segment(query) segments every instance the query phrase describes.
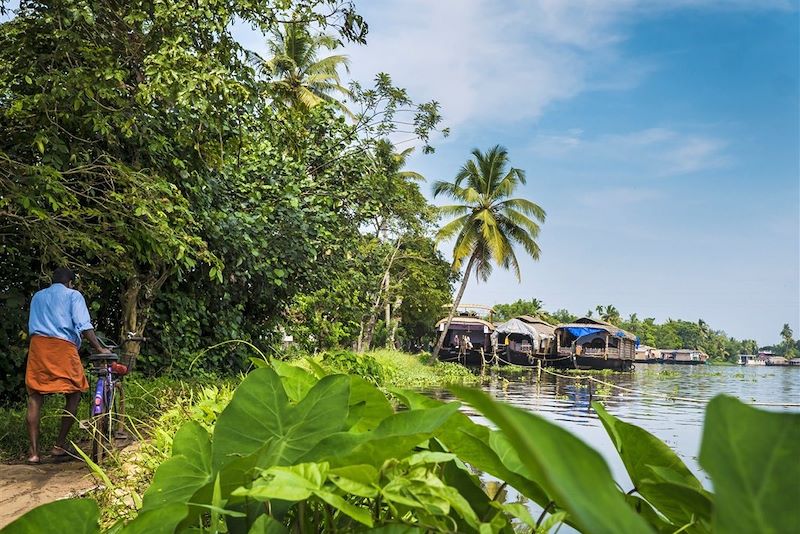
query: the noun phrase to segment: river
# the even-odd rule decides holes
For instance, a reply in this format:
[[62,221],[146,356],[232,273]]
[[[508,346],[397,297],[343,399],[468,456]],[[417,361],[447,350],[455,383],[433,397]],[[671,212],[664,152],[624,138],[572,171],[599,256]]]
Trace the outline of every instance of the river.
[[[538,379],[534,370],[521,373],[491,373],[484,380],[482,388],[498,399],[538,414],[568,430],[600,452],[608,463],[617,482],[627,491],[632,485],[618,455],[597,416],[590,406],[590,388],[592,400],[602,401],[609,412],[625,421],[642,427],[669,445],[709,488],[709,479],[696,462],[699,454],[706,402],[718,394],[732,395],[747,403],[800,403],[800,369],[786,367],[698,366],[639,364],[633,372],[592,374],[599,380],[621,387],[625,390],[577,379],[577,375],[560,373],[556,376],[543,372]],[[798,407],[758,406],[763,409],[800,411]],[[464,407],[466,413],[485,424],[484,419],[469,407]],[[675,400],[674,396],[697,401]],[[450,396],[437,391],[437,396]],[[562,532],[573,531],[567,527]],[[539,507],[531,506],[533,512]]]

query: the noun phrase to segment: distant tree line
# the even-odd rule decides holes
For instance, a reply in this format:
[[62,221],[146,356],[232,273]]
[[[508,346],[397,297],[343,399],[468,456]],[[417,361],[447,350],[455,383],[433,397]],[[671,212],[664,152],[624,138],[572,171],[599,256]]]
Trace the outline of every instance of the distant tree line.
[[[624,319],[614,305],[599,305],[593,310],[588,310],[583,316],[595,317],[613,324],[638,336],[642,344],[662,349],[701,349],[713,358],[719,360],[736,361],[738,354],[755,354],[761,350],[773,352],[778,355],[790,358],[800,355],[800,340],[794,340],[792,331],[787,323],[780,332],[782,341],[776,345],[759,347],[756,341],[751,339],[739,340],[727,335],[724,331],[714,329],[704,320],[690,321],[669,319],[665,322],[658,324],[653,317],[641,319],[635,313]],[[519,315],[529,315],[538,316],[553,324],[572,322],[580,317],[562,308],[553,312],[545,310],[542,300],[533,299],[521,299],[509,304],[498,304],[493,307],[495,311],[495,321],[504,321]]]

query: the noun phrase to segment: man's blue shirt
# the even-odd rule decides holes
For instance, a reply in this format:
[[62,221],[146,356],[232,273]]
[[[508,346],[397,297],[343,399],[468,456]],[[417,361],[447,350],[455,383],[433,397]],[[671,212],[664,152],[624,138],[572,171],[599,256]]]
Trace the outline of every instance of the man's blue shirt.
[[80,348],[82,331],[93,329],[93,327],[85,300],[81,293],[76,290],[70,289],[59,283],[54,283],[49,287],[41,290],[34,294],[31,304],[28,332],[30,336],[35,334],[63,339],[68,341]]

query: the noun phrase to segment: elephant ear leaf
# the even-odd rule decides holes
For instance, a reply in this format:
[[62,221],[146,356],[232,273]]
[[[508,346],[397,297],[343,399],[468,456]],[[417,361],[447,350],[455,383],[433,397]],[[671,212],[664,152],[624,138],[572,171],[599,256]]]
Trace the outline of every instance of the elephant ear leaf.
[[49,503],[35,508],[8,525],[1,531],[5,534],[38,534],[44,532],[68,532],[72,534],[95,534],[99,532],[99,510],[95,501],[91,499],[66,499]]
[[800,455],[797,448],[800,443],[800,414],[771,412],[756,409],[728,396],[717,396],[708,404],[699,460],[702,467],[711,477],[715,492],[715,506],[713,514],[714,532],[721,534],[747,532],[773,533],[796,532],[800,521],[800,508],[796,503],[798,484],[800,477]]
[[218,418],[213,435],[212,464],[217,471],[226,465],[256,453],[260,454],[259,466],[264,467],[275,465],[290,465],[328,435],[346,429],[350,391],[350,379],[343,375],[327,376],[318,381],[296,405],[291,405],[280,378],[276,372],[269,368],[261,368],[251,372],[239,386],[232,400]]
[[599,454],[567,431],[532,413],[496,401],[481,391],[459,387],[453,387],[454,392],[462,399],[468,402],[498,426],[508,438],[508,443],[517,449],[519,459],[529,465],[529,473],[541,473],[541,486],[555,502],[558,507],[568,512],[571,521],[583,532],[616,534],[625,533],[637,534],[653,532],[648,523],[628,505],[622,493],[618,490],[607,465]]
[[711,518],[711,503],[710,496],[700,482],[677,455],[659,439],[645,430],[635,425],[621,421],[606,411],[602,404],[595,401],[592,405],[617,450],[638,493],[669,520],[676,528],[693,522],[708,524]]
[[147,511],[172,503],[187,504],[196,491],[210,483],[212,478],[211,457],[211,443],[209,434],[200,424],[194,421],[190,421],[181,426],[175,436],[173,442],[173,456],[161,464],[156,471],[151,485],[144,494],[142,510]]

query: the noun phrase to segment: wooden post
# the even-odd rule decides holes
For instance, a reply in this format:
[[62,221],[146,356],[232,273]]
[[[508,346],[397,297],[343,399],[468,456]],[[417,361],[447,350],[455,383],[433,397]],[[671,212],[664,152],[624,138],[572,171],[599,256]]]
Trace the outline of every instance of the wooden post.
[[607,360],[609,355],[608,351],[609,347],[609,334],[607,331],[605,338],[605,359]]

